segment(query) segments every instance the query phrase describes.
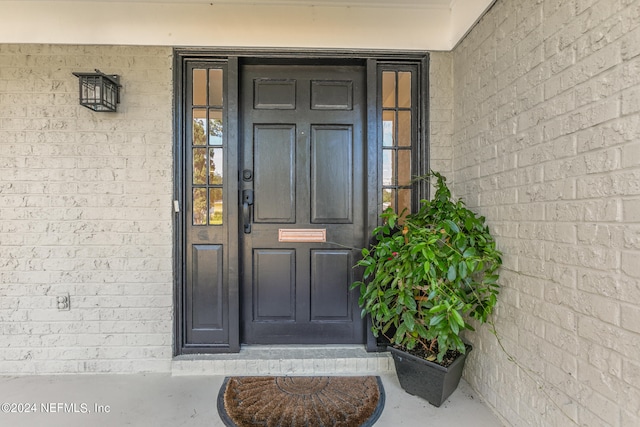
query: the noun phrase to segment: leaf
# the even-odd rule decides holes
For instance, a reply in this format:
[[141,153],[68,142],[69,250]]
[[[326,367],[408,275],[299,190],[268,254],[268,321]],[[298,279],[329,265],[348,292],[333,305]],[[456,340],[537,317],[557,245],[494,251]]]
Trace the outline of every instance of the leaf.
[[395,218],[391,216],[388,219],[388,224],[391,229],[393,229],[395,226]]
[[491,294],[489,298],[489,302],[490,306],[495,306],[497,301],[496,296],[495,294]]
[[473,247],[468,247],[464,252],[463,254],[463,258],[468,258],[472,257],[476,255],[476,249]]
[[490,284],[496,283],[498,279],[498,275],[486,275],[484,279],[484,283],[492,283]]
[[452,317],[460,327],[464,327],[465,325],[465,323],[462,317],[457,310],[453,310],[451,311]]
[[445,311],[447,307],[442,304],[438,304],[430,309],[429,312],[429,313],[433,314]]
[[386,318],[386,316],[390,316],[391,313],[390,312],[387,305],[383,303],[382,302],[380,308],[382,313]]
[[404,297],[404,302],[405,306],[411,310],[415,310],[417,307],[417,305],[415,299],[412,294],[405,294]]
[[473,220],[471,217],[468,217],[465,221],[465,228],[469,231],[471,231],[473,228],[474,221]]
[[421,338],[426,338],[428,334],[428,332],[424,325],[417,323],[416,326],[416,330]]
[[423,251],[423,249],[425,246],[425,244],[424,243],[420,243],[416,245],[411,249],[410,253],[413,255],[419,252]]
[[402,323],[397,329],[395,334],[394,337],[396,341],[397,342],[403,341],[402,340],[406,332],[406,327],[404,323]]
[[456,335],[459,333],[459,326],[452,316],[448,321],[451,331]]
[[429,323],[430,326],[433,326],[438,324],[443,321],[446,317],[446,315],[447,314],[443,313],[436,316],[432,317]]
[[460,231],[460,230],[457,224],[454,222],[448,219],[447,218],[444,222],[448,225],[451,231],[455,233],[459,233]]
[[415,320],[413,316],[409,312],[405,312],[402,317],[403,321],[406,326],[407,330],[411,332],[414,331],[415,325]]
[[388,288],[384,293],[384,299],[387,300],[388,300],[395,297],[396,294],[398,294],[398,292],[397,288]]
[[392,323],[391,322],[387,322],[382,329],[381,331],[384,335],[387,332],[392,325]]
[[458,270],[459,276],[463,279],[467,277],[467,264],[464,262],[460,262],[458,265]]
[[456,280],[457,274],[455,265],[450,265],[447,274],[447,279],[452,282]]

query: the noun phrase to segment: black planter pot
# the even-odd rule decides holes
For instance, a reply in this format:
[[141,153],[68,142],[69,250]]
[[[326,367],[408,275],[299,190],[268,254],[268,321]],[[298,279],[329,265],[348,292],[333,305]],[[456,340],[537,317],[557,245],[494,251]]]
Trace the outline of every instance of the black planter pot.
[[412,355],[404,351],[392,347],[388,347],[392,354],[394,361],[397,375],[402,388],[410,394],[421,397],[426,400],[431,404],[438,407],[449,397],[458,386],[462,373],[467,354],[472,350],[471,346],[467,344],[467,352],[461,355],[447,368],[437,364]]

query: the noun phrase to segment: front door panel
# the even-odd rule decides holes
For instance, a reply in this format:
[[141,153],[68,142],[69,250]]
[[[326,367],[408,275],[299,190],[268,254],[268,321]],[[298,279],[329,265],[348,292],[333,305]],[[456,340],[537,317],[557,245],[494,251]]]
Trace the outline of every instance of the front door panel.
[[253,158],[255,201],[253,223],[295,223],[296,157],[296,124],[281,125],[277,124],[256,124],[253,128]]
[[[357,304],[357,294],[348,289],[355,279],[354,258],[366,241],[364,218],[366,214],[364,147],[364,67],[248,65],[241,68],[242,158],[242,191],[247,195],[244,216],[242,231],[241,340],[246,343],[284,344],[325,343],[364,343],[364,327]],[[296,237],[290,239],[278,238],[282,229]],[[326,232],[326,241],[316,238]]]

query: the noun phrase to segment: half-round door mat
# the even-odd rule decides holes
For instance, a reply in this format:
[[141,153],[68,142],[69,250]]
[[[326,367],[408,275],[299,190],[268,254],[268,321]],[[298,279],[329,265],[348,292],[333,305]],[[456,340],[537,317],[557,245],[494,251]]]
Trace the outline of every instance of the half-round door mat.
[[219,413],[226,426],[235,427],[365,427],[372,426],[381,414],[385,399],[383,386],[379,377],[371,376],[348,377],[322,376],[266,377],[253,376],[251,377],[226,377],[220,391],[217,404]]

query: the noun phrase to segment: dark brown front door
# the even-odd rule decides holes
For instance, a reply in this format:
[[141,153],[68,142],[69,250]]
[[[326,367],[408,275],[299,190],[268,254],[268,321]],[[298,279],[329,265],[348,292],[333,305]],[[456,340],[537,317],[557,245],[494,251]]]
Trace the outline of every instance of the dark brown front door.
[[363,123],[365,111],[364,67],[354,66],[319,66],[247,65],[240,68],[242,133],[240,179],[242,218],[240,228],[241,250],[241,340],[245,343],[276,344],[361,343],[365,340],[364,327],[357,304],[357,293],[348,290],[354,278],[354,258],[366,241],[364,219],[367,212]]

